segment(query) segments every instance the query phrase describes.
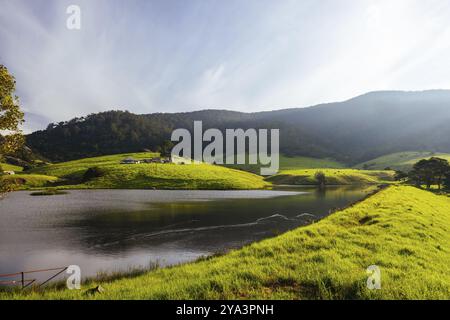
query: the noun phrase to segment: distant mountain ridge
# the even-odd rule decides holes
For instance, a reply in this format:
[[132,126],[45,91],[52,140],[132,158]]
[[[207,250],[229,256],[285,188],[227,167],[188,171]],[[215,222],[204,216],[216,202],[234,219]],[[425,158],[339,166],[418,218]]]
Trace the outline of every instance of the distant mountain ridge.
[[329,103],[306,108],[298,108],[252,113],[246,113],[222,110],[207,110],[179,113],[159,113],[138,115],[122,111],[111,111],[99,113],[57,124],[52,124],[45,130],[35,132],[27,136],[27,144],[35,151],[52,161],[60,161],[107,154],[139,151],[144,149],[157,150],[167,144],[173,130],[179,128],[192,129],[194,120],[202,120],[204,129],[211,128],[280,128],[280,151],[288,155],[298,155],[323,158],[328,157],[351,164],[366,161],[376,157],[391,153],[412,150],[438,152],[450,152],[450,90],[432,90],[418,92],[384,91],[368,93],[343,102]]

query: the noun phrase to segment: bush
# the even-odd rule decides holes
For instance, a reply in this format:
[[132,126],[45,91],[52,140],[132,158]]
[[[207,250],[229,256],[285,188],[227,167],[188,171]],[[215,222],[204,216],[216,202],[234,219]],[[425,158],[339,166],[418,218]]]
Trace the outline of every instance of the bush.
[[93,167],[91,168],[90,168],[84,173],[83,178],[83,182],[86,182],[96,178],[102,177],[104,174],[104,170],[98,167]]

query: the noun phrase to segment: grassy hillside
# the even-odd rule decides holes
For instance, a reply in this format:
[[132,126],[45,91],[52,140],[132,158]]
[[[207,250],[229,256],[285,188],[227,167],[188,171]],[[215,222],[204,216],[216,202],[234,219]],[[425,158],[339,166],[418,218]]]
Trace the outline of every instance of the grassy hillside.
[[12,171],[19,172],[23,171],[23,168],[19,166],[12,165],[7,163],[0,163],[0,173],[1,171],[1,170],[6,171]]
[[394,173],[393,171],[384,171],[380,170],[376,171],[349,169],[307,169],[303,170],[282,170],[278,174],[268,178],[266,180],[276,184],[291,185],[316,185],[317,183],[315,176],[316,172],[323,172],[326,177],[326,184],[331,185],[367,184],[375,184],[392,182]]
[[[269,185],[262,177],[249,173],[217,166],[205,164],[195,165],[155,164],[141,164],[123,165],[119,162],[126,157],[132,157],[136,159],[150,158],[158,155],[153,153],[133,153],[82,159],[35,168],[32,173],[44,174],[58,177],[67,181],[61,188],[108,188],[141,189],[155,188],[160,189],[256,189],[263,188]],[[83,176],[87,169],[95,167],[100,169],[101,175],[88,181],[82,181]]]
[[17,185],[20,189],[34,188],[38,188],[48,186],[58,181],[57,177],[45,175],[35,174],[17,174],[9,176],[10,175],[1,176],[0,179],[9,181]]
[[297,156],[289,157],[281,155],[280,158],[280,169],[283,170],[304,169],[325,168],[343,168],[346,166],[339,162],[329,159],[322,159],[307,157],[301,157]]
[[[161,269],[139,276],[101,283],[106,292],[96,296],[83,295],[84,290],[76,291],[49,289],[41,293],[35,292],[0,293],[0,299],[85,299],[89,298],[108,299],[402,299],[450,299],[450,198],[406,186],[391,186],[368,199],[342,211],[333,214],[319,222],[243,248],[222,256],[176,267]],[[381,270],[381,290],[368,290],[366,268],[376,264]],[[94,282],[89,287],[99,284]]]
[[361,169],[365,168],[373,170],[382,170],[388,167],[394,170],[401,170],[406,171],[410,170],[415,163],[423,159],[428,159],[432,157],[437,157],[446,159],[450,162],[450,154],[446,153],[419,152],[418,152],[403,152],[399,153],[396,153],[383,156],[357,165],[356,168]]
[[[289,157],[284,155],[280,155],[280,170],[308,169],[321,168],[342,168],[347,167],[342,163],[329,159],[323,159],[307,157],[295,156]],[[227,167],[233,168],[250,172],[260,174],[260,165],[224,165]]]

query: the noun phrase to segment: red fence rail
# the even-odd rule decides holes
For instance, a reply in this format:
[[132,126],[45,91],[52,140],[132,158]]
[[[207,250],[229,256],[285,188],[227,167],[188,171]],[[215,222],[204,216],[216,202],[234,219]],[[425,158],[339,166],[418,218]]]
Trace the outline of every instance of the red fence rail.
[[[69,267],[58,267],[60,268],[55,268],[35,270],[19,272],[15,273],[5,274],[0,274],[0,280],[0,285],[16,285],[20,284],[23,290],[36,282],[37,278],[30,279],[26,279],[25,276],[29,274],[41,273],[45,272],[58,271],[37,286],[40,287],[47,283],[61,274],[66,271]],[[1,280],[5,278],[13,278],[11,279]],[[21,278],[19,279],[14,279],[15,278]]]

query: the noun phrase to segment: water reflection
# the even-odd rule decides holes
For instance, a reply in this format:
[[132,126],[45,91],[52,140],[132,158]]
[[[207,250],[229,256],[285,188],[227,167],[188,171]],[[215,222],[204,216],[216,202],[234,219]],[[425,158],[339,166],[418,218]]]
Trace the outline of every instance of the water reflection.
[[76,264],[81,267],[84,276],[92,275],[101,270],[121,270],[134,265],[146,265],[151,261],[164,265],[184,262],[225,249],[234,248],[275,235],[322,218],[334,209],[345,206],[362,198],[374,188],[348,187],[334,187],[321,190],[297,187],[285,188],[275,191],[155,191],[133,190],[87,190],[71,191],[66,195],[46,197],[31,197],[28,192],[15,192],[0,203],[0,273]]

